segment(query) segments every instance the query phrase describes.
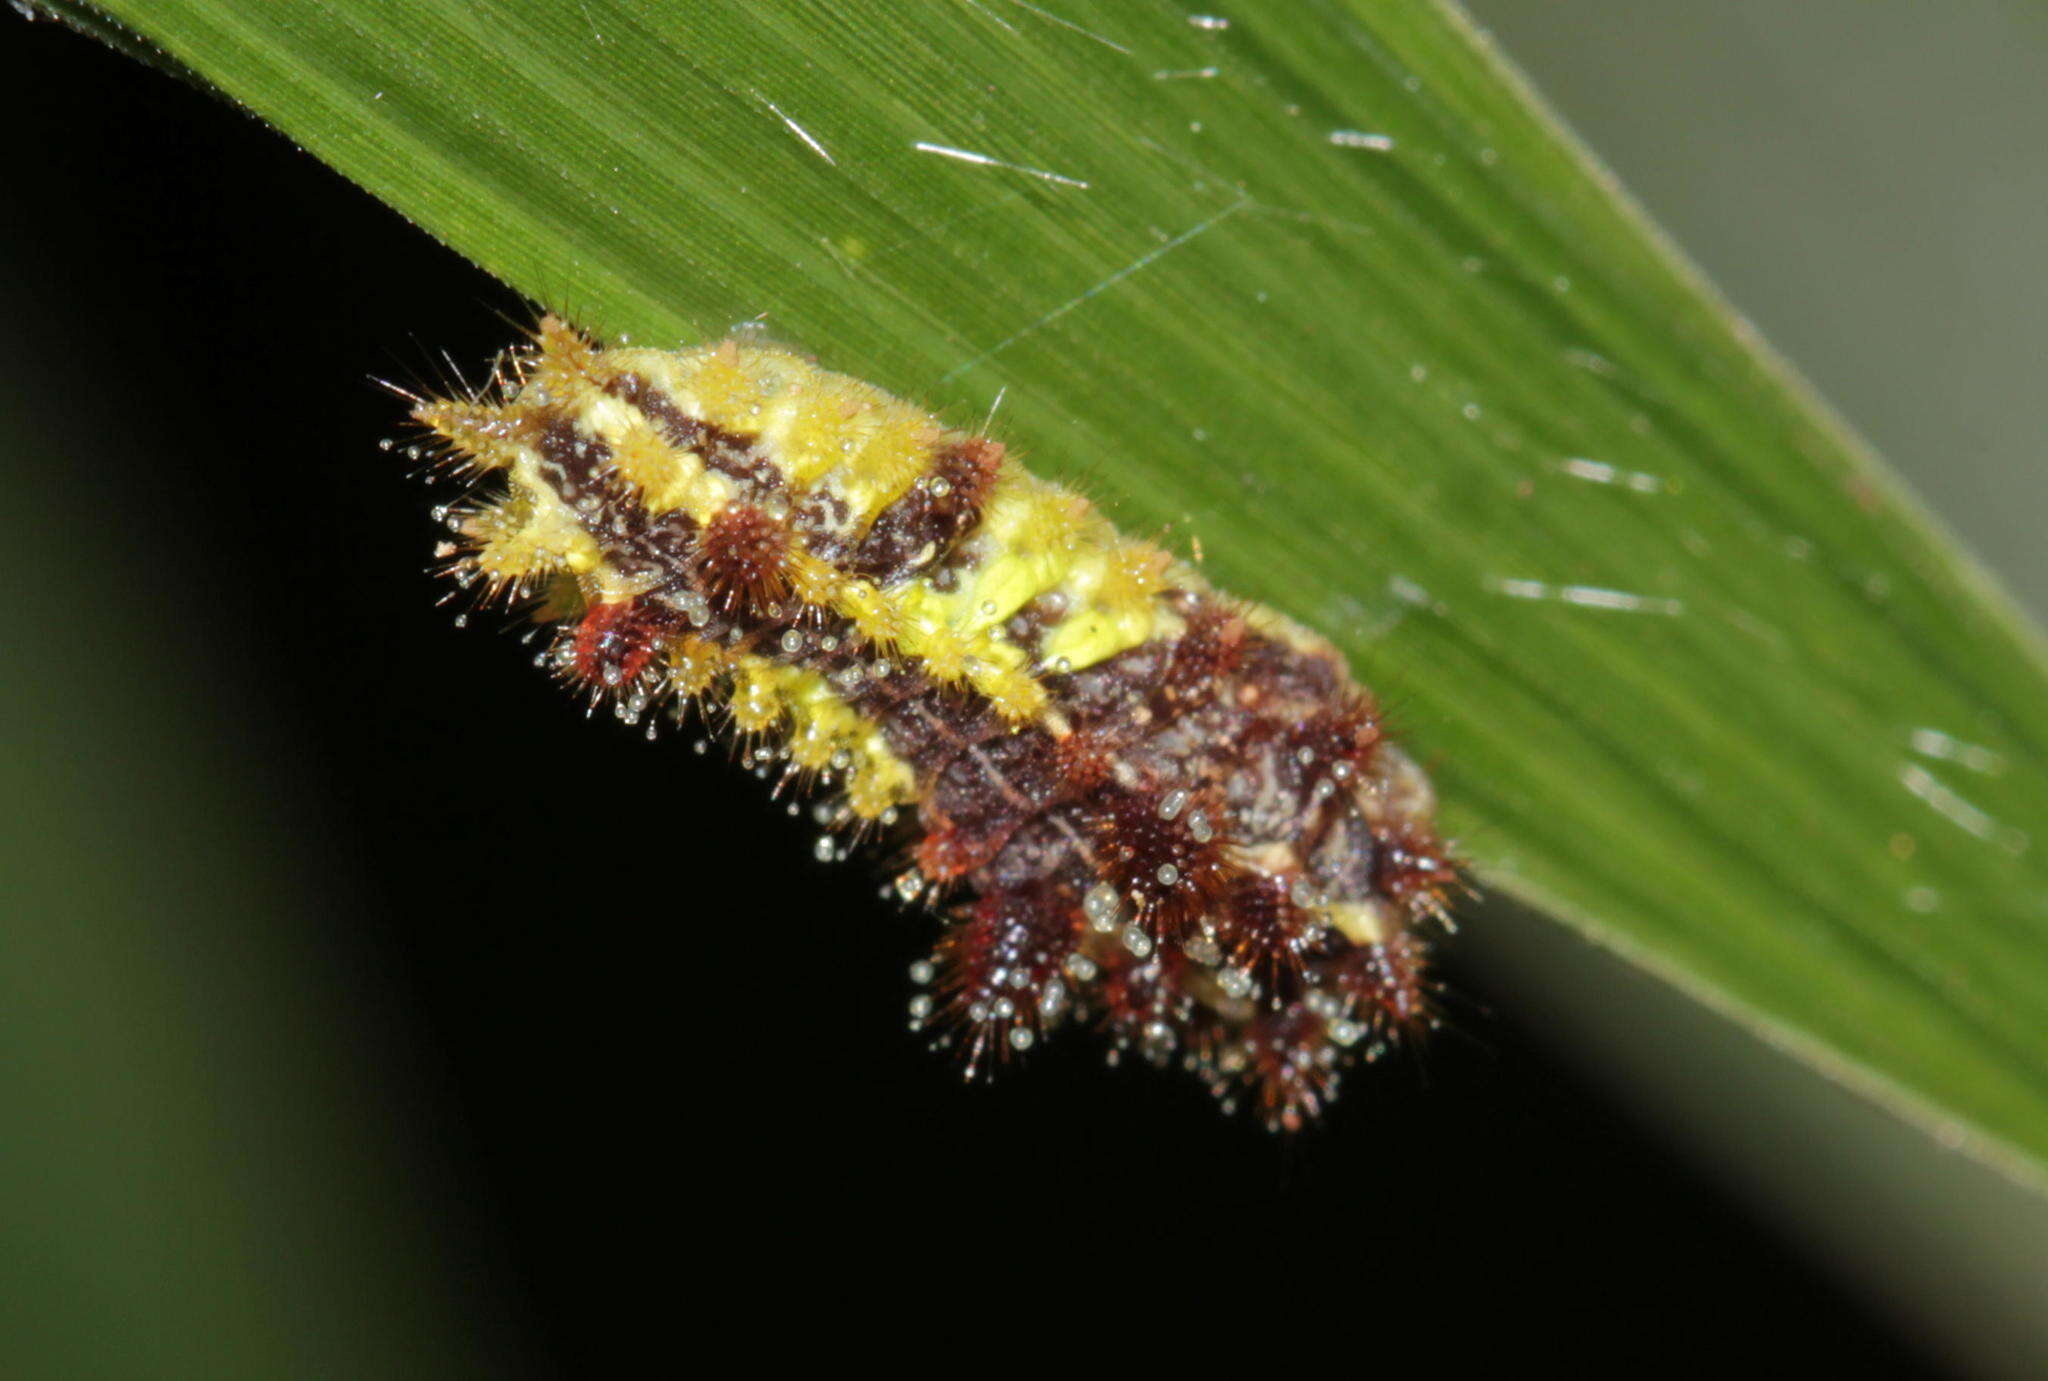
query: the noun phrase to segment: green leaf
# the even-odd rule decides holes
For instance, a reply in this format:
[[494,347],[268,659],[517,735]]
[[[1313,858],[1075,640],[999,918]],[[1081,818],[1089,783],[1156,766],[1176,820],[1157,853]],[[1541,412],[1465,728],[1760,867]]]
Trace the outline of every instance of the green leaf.
[[1282,607],[1337,639],[1435,771],[1447,814],[1490,887],[1524,897],[1897,1111],[2023,1176],[2048,1163],[2048,751],[2042,646],[1991,583],[1670,248],[1452,10],[1351,0],[1233,4],[1225,21],[1154,3],[627,3],[623,0],[347,0],[259,7],[225,0],[103,0],[102,8],[508,283],[599,331],[647,342],[706,338],[754,316],[841,368],[995,428],[1043,471],[1081,480],[1133,528],[1170,527],[1224,586]]

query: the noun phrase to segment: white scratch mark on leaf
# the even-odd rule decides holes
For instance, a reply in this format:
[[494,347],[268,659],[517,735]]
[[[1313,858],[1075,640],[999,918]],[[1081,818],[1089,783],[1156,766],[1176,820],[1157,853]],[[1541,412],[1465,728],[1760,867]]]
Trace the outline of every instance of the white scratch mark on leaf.
[[1013,34],[1019,33],[1017,28],[976,0],[964,0],[969,7],[980,13],[1003,29]]
[[2015,855],[2024,853],[2030,845],[2029,837],[2023,831],[2001,825],[1996,819],[1942,782],[1925,768],[1913,763],[1901,763],[1898,774],[1899,780],[1906,789],[1953,823],[1975,837],[1995,844]]
[[1381,152],[1390,152],[1397,146],[1394,137],[1389,134],[1346,129],[1330,131],[1327,137],[1329,143],[1338,147]]
[[762,97],[764,103],[770,111],[778,117],[788,130],[829,165],[837,166],[836,160],[824,145],[797,121],[785,112],[774,102]]
[[916,141],[912,147],[917,151],[939,155],[979,166],[984,166],[1022,173],[1039,179],[1084,190],[1091,186],[1087,181],[1051,171],[1004,161],[985,154],[925,141]]
[[1075,32],[1101,45],[1128,56],[1132,50],[1117,42],[1066,18],[1023,0],[1009,0],[1010,3],[1048,22]]
[[1249,199],[1241,199],[1152,249],[1041,316],[1013,334],[940,376],[940,382],[949,382],[1074,310],[1193,240],[1251,204]]
[[1558,468],[1568,476],[1591,483],[1615,486],[1646,494],[1663,492],[1667,487],[1663,478],[1650,473],[1623,469],[1607,462],[1572,456],[1560,462]]
[[1970,770],[1986,775],[1998,775],[2004,772],[2007,763],[2003,757],[1990,749],[1958,739],[1938,729],[1927,727],[1916,727],[1911,730],[1909,739],[1912,750],[1926,757],[1954,762]]
[[1579,585],[1554,585],[1543,581],[1515,578],[1496,578],[1487,583],[1494,592],[1512,598],[1563,603],[1577,607],[1608,611],[1677,616],[1684,612],[1683,601],[1672,598],[1642,595],[1603,587]]

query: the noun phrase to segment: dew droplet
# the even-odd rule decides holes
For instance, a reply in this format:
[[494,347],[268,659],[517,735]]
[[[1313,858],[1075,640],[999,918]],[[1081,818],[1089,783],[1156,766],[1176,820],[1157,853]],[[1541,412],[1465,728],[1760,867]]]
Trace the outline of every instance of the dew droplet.
[[1084,914],[1095,931],[1106,934],[1115,931],[1120,904],[1116,890],[1105,883],[1097,883],[1088,890],[1083,899]]

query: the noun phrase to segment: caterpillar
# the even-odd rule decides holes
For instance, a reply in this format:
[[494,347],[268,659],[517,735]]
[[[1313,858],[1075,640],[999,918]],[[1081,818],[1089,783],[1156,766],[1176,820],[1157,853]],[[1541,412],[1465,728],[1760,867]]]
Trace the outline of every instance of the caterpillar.
[[816,793],[826,857],[872,836],[902,849],[892,891],[944,919],[933,953],[912,966],[911,1026],[959,1052],[969,1077],[1031,1049],[1061,1025],[1094,1028],[1110,1049],[1189,1069],[1223,1101],[1290,1131],[1323,1112],[1351,1062],[1374,1059],[1434,1023],[1428,933],[1444,926],[1461,870],[1433,823],[1434,796],[1334,647],[1272,610],[1223,595],[1160,546],[1122,534],[1082,497],[1017,465],[999,441],[954,429],[910,403],[781,348],[730,340],[691,350],[608,348],[550,315],[479,391],[409,399],[438,456],[469,488],[444,510],[443,570],[482,601],[525,604],[551,633],[539,663],[631,725],[704,709],[777,787]]

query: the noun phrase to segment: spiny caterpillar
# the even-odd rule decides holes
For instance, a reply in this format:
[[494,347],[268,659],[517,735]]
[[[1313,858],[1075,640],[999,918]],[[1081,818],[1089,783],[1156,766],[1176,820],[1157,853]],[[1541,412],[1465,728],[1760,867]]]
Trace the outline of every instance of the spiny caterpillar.
[[898,834],[907,849],[895,892],[939,911],[946,927],[931,957],[913,966],[912,1025],[961,1050],[968,1073],[1030,1048],[1064,1021],[1096,1027],[1112,1048],[1186,1066],[1230,1107],[1244,1099],[1272,1126],[1293,1130],[1328,1104],[1348,1055],[1372,1058],[1431,1022],[1423,928],[1440,921],[1459,874],[1434,827],[1432,791],[1331,646],[1269,609],[1228,599],[1160,547],[1121,535],[1086,500],[1007,461],[1002,443],[948,428],[921,409],[788,351],[733,341],[693,350],[604,349],[552,316],[477,396],[415,400],[414,414],[469,480],[503,476],[449,509],[448,574],[488,599],[533,601],[554,639],[539,661],[632,724],[706,701],[727,724],[744,760],[788,786],[831,793],[817,809],[826,857],[859,835]]

